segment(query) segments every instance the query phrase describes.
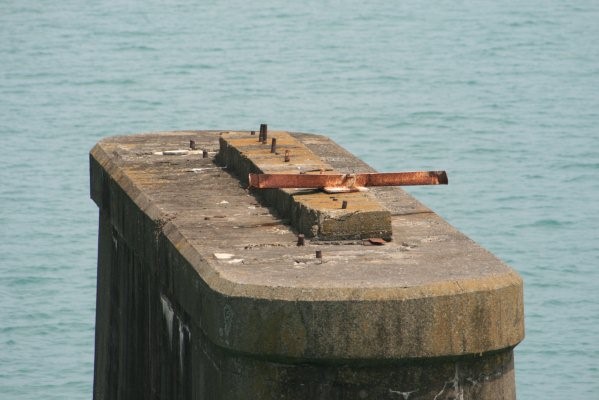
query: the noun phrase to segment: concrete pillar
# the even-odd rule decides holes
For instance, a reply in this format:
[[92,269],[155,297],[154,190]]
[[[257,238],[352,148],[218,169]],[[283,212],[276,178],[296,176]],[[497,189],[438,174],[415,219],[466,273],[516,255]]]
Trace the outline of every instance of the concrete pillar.
[[[522,280],[515,272],[399,188],[372,189],[371,194],[390,211],[394,239],[380,247],[363,240],[308,240],[304,246],[297,246],[297,231],[288,225],[288,219],[266,207],[226,168],[213,162],[219,147],[220,131],[187,131],[109,138],[97,143],[90,155],[91,195],[99,208],[99,232],[94,399],[515,399],[513,348],[524,338]],[[373,170],[324,136],[292,134],[322,160],[341,172],[367,172]],[[316,249],[322,251],[322,260],[315,257]],[[209,158],[202,158],[202,150],[208,150]],[[192,139],[197,150],[188,149]]]

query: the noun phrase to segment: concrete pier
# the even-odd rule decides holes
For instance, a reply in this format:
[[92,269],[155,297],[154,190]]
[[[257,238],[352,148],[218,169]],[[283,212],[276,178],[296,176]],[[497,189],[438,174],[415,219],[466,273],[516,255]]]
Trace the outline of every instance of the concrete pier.
[[[379,247],[361,238],[348,240],[306,240],[304,246],[297,246],[297,232],[290,220],[250,192],[230,168],[214,161],[220,149],[219,138],[230,133],[218,131],[185,131],[108,138],[98,143],[90,153],[91,196],[99,208],[99,232],[94,399],[515,399],[513,348],[524,338],[522,280],[514,271],[447,223],[400,188],[374,188],[369,193],[391,214],[392,240]],[[369,172],[371,168],[324,136],[293,133],[294,137],[325,162],[340,172]],[[317,249],[323,254],[321,259],[314,257]],[[195,141],[195,150],[189,149],[190,140]]]

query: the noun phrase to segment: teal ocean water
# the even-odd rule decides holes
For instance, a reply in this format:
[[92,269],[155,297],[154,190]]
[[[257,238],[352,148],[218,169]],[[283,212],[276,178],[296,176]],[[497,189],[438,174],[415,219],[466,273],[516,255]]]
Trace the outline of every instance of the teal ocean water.
[[516,348],[517,391],[520,399],[599,399],[599,2],[593,1],[526,0],[518,2],[474,1],[310,1],[297,2],[73,1],[0,1],[0,399],[90,399],[92,390],[97,226],[97,208],[89,199],[88,151],[102,136],[175,129],[252,129],[267,121],[270,128],[326,134],[380,170],[447,169],[451,181],[448,187],[416,188],[409,190],[461,230],[514,267],[525,279],[526,339]]

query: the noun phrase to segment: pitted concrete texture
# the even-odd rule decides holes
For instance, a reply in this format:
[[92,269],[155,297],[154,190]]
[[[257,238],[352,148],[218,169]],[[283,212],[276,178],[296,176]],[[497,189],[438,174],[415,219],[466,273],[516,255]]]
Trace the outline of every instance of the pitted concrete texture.
[[[159,392],[163,398],[189,398],[164,392],[188,381],[193,398],[244,398],[243,394],[269,392],[281,398],[379,398],[386,389],[388,398],[397,398],[391,391],[419,390],[409,400],[429,398],[434,391],[440,398],[514,398],[512,350],[524,337],[522,280],[514,271],[399,188],[378,188],[370,191],[391,214],[393,241],[377,247],[361,240],[306,241],[306,245],[297,247],[297,232],[273,210],[264,207],[230,171],[212,161],[219,148],[219,131],[184,131],[109,138],[98,143],[91,152],[91,196],[100,208],[100,234],[96,344],[95,398],[127,398],[128,391],[143,393],[128,398],[147,398]],[[373,170],[323,135],[291,134],[341,173],[367,172]],[[200,151],[165,156],[163,151],[187,149],[191,138],[199,149],[208,149],[211,158],[202,158]],[[155,383],[135,389],[121,386],[126,380]],[[284,381],[298,384],[285,390],[279,384]],[[315,259],[315,250],[322,250],[323,259]],[[402,388],[392,384],[416,385]]]
[[[389,210],[382,206],[370,192],[339,193],[332,195],[319,191],[300,189],[275,189],[262,191],[259,197],[265,200],[265,204],[273,207],[284,217],[289,219],[290,224],[300,233],[322,240],[338,240],[376,238],[390,239],[392,234],[391,217]],[[276,138],[277,151],[272,154],[270,145],[260,143],[255,136],[245,132],[228,132],[220,135],[220,150],[217,158],[222,165],[227,165],[242,182],[247,182],[248,173],[301,173],[313,174],[334,172],[332,166],[324,162],[306,146],[286,132],[269,132],[269,139]],[[348,206],[345,210],[340,207],[345,200]],[[288,151],[289,159],[285,162],[285,155]]]

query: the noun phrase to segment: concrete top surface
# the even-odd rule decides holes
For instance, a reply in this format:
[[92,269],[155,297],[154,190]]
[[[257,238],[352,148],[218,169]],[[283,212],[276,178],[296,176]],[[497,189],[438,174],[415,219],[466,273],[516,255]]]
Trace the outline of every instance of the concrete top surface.
[[[493,296],[493,303],[484,303],[492,309],[495,303],[507,308],[501,318],[508,319],[513,334],[498,333],[501,339],[491,347],[514,345],[523,337],[521,293],[522,282],[518,274],[493,255],[468,238],[400,188],[372,188],[371,192],[392,214],[393,240],[381,246],[362,241],[306,241],[306,246],[297,246],[297,233],[267,208],[224,167],[215,164],[213,158],[219,148],[219,131],[178,131],[108,138],[100,141],[90,154],[150,217],[160,221],[164,233],[177,247],[211,289],[224,295],[286,301],[377,301],[434,298],[444,299],[456,295],[487,292]],[[323,135],[292,133],[324,161],[343,173],[370,172],[374,170]],[[195,140],[197,151],[189,151],[190,138]],[[92,188],[92,196],[98,204],[102,201]],[[209,150],[209,158],[202,158],[202,149]],[[322,260],[315,257],[315,250],[322,250]]]
[[[370,190],[393,213],[394,240],[382,246],[366,245],[363,241],[307,242],[305,246],[297,247],[297,234],[281,220],[274,216],[225,169],[213,164],[212,158],[203,159],[201,154],[167,155],[153,154],[164,151],[189,149],[189,138],[195,139],[197,148],[207,148],[212,156],[218,151],[218,133],[178,132],[172,133],[111,138],[101,141],[97,150],[103,150],[120,169],[123,179],[127,179],[165,214],[169,220],[201,255],[220,278],[234,285],[229,288],[240,296],[249,290],[254,296],[261,286],[268,290],[262,295],[269,297],[296,299],[308,288],[310,298],[319,297],[377,298],[422,296],[429,292],[439,294],[467,290],[472,284],[503,285],[517,282],[519,278],[511,269],[490,253],[469,239],[400,188],[378,188]],[[374,170],[322,136],[297,135],[313,151],[342,172],[366,172]],[[315,259],[315,250],[322,250],[323,260]]]

